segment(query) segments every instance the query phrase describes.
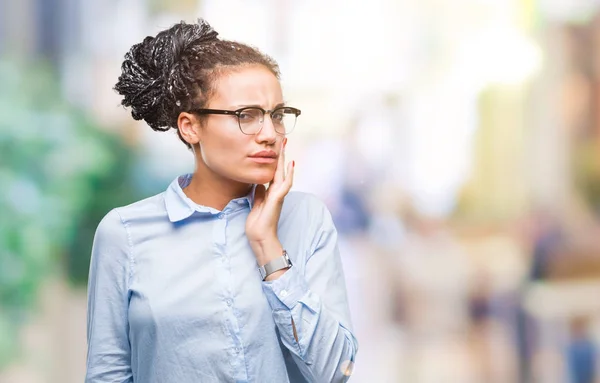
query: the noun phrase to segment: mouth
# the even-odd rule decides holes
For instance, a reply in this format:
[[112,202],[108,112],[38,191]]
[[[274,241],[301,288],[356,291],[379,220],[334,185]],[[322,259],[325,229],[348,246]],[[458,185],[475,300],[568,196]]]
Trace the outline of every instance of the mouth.
[[257,163],[264,164],[269,164],[274,163],[278,160],[277,159],[276,157],[256,156],[250,156],[249,158],[253,161]]
[[278,157],[276,152],[275,152],[271,150],[264,150],[259,152],[258,152],[251,155],[249,157],[251,160],[257,163],[264,164],[268,164],[276,162]]

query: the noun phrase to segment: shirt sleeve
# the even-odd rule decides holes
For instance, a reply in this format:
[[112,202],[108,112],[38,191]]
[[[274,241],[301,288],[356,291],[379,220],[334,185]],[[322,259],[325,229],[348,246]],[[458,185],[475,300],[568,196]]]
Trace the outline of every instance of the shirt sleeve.
[[[330,214],[322,202],[319,210],[314,216],[322,218],[311,246],[311,250],[306,262],[304,276],[299,268],[293,266],[276,280],[263,282],[263,290],[272,309],[275,322],[279,330],[282,343],[291,351],[292,357],[307,380],[313,382],[344,382],[348,380],[353,366],[358,346],[357,340],[352,332],[344,275],[337,240],[337,233]],[[298,341],[294,337],[292,320],[296,329]]]
[[130,248],[126,229],[116,209],[106,215],[97,228],[93,243],[88,286],[87,327],[87,339],[88,343],[86,377],[85,383],[118,382],[133,382],[131,363],[130,345],[128,335],[128,286],[131,273]]

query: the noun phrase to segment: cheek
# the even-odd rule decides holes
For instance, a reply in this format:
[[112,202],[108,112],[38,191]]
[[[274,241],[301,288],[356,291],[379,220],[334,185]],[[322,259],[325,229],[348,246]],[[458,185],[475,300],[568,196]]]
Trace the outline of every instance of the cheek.
[[243,140],[224,137],[212,137],[203,141],[201,145],[201,153],[204,163],[211,168],[215,170],[227,170],[233,167],[240,166],[243,161],[247,144]]

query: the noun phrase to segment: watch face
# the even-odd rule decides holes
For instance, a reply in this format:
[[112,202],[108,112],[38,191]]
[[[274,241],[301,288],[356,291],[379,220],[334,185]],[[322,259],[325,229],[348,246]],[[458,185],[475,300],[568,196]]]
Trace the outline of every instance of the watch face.
[[283,255],[284,258],[289,266],[292,266],[292,263],[287,253],[287,251],[285,251]]

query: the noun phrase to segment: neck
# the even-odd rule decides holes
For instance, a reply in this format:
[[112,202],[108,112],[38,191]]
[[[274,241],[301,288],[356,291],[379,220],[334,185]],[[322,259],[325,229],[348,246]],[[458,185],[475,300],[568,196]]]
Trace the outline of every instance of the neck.
[[189,185],[183,190],[187,197],[197,204],[213,208],[222,211],[231,200],[245,196],[250,192],[252,185],[236,181],[219,176],[206,167],[206,164],[198,164]]

